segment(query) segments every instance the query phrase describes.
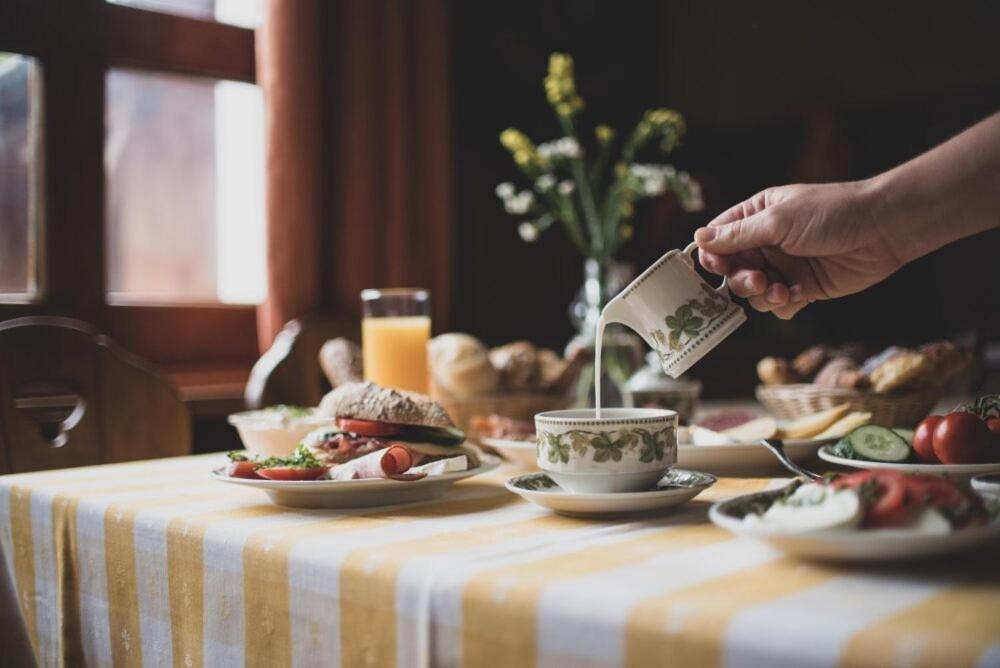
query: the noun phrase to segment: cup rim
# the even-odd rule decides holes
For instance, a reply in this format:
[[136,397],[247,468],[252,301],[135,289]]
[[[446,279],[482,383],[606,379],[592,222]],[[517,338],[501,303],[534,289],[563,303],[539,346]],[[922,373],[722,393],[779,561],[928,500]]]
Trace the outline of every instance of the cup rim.
[[536,424],[561,426],[570,425],[578,425],[594,427],[613,426],[618,426],[626,424],[646,424],[659,423],[672,418],[676,420],[678,413],[674,410],[655,408],[602,408],[602,417],[597,419],[595,407],[581,409],[566,409],[542,412],[535,415]]

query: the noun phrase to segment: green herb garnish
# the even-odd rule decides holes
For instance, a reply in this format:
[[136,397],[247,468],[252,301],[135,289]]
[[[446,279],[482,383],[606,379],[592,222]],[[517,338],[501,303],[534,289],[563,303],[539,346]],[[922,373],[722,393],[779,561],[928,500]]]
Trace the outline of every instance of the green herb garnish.
[[252,461],[245,451],[231,451],[227,453],[227,457],[234,462],[248,461]]
[[305,446],[300,444],[290,456],[286,457],[269,457],[259,462],[260,468],[318,468],[327,466],[322,462]]
[[263,409],[267,412],[272,413],[277,413],[290,418],[308,417],[313,413],[311,408],[294,405],[289,405],[279,404]]

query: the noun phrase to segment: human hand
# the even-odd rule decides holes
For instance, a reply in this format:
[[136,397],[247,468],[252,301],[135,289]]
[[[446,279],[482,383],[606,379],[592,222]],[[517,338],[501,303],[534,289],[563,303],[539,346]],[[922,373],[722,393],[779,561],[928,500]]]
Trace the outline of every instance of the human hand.
[[773,312],[778,318],[789,319],[809,303],[822,299],[831,299],[861,291],[893,274],[904,262],[894,250],[892,237],[882,228],[874,209],[877,195],[869,181],[829,184],[791,185],[767,189],[726,211],[695,234],[700,261],[707,270],[727,277],[730,290],[737,296],[745,297],[756,310]]

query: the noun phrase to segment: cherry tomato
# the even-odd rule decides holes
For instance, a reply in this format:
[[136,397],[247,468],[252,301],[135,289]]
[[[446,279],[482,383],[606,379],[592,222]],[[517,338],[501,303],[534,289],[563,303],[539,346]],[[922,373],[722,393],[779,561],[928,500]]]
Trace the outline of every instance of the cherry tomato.
[[889,471],[883,471],[875,478],[878,484],[879,496],[870,508],[866,517],[870,524],[877,526],[888,526],[898,523],[907,517],[909,510],[907,500],[907,484],[903,475]]
[[997,445],[1000,445],[1000,417],[994,417],[986,420],[986,424],[992,433]]
[[938,459],[945,464],[957,464],[981,462],[987,459],[992,446],[993,435],[984,421],[974,414],[966,412],[956,412],[944,416],[935,428],[933,434],[933,450]]
[[391,436],[397,434],[402,430],[401,426],[389,423],[374,421],[344,418],[338,419],[338,426],[345,431],[360,435],[378,437]]
[[314,480],[328,470],[328,467],[315,467],[311,468],[291,467],[272,467],[274,468],[260,469],[257,470],[258,475],[269,480],[284,481],[299,481]]
[[250,461],[232,461],[228,466],[226,472],[228,476],[233,477],[240,478],[259,479],[260,477],[255,469],[256,465]]
[[926,463],[941,463],[933,449],[933,436],[934,430],[942,419],[942,416],[934,416],[926,417],[917,427],[914,433],[912,446],[921,462]]

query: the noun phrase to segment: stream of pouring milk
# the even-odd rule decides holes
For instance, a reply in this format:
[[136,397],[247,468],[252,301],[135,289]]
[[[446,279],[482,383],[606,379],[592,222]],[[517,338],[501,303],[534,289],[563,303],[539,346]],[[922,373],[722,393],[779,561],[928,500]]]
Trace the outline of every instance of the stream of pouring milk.
[[595,379],[594,385],[595,387],[595,406],[597,419],[601,419],[601,371],[602,349],[603,339],[606,323],[603,311],[596,326],[594,369]]

